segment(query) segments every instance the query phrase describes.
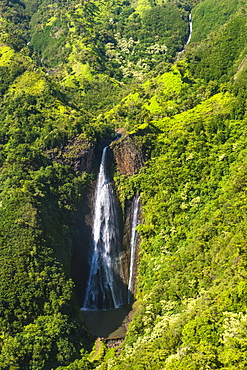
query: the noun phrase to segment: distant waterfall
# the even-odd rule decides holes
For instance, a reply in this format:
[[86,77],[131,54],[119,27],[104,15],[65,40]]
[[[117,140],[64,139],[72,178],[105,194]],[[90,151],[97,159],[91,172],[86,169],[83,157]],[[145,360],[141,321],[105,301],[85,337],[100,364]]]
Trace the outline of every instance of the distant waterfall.
[[192,36],[192,18],[190,13],[189,15],[189,36],[186,43],[186,46],[189,44]]
[[189,21],[189,35],[186,43],[185,44],[183,49],[179,52],[178,52],[176,60],[177,61],[179,60],[181,55],[182,55],[185,50],[185,47],[190,43],[192,35],[193,28],[191,27],[193,27],[192,24],[192,17],[190,12],[188,19]]
[[127,288],[124,284],[123,279],[123,268],[121,258],[119,227],[115,199],[113,189],[107,174],[107,156],[108,146],[103,151],[97,183],[95,194],[94,220],[92,232],[92,252],[90,269],[83,307],[82,310],[109,309],[119,307],[124,304],[126,295],[124,288],[127,292]]
[[131,227],[131,232],[130,249],[131,253],[130,258],[129,283],[128,281],[128,303],[130,304],[132,299],[132,295],[134,290],[134,270],[136,258],[137,240],[137,234],[136,227],[138,224],[138,215],[140,200],[140,196],[136,196],[134,199],[133,206],[132,214]]

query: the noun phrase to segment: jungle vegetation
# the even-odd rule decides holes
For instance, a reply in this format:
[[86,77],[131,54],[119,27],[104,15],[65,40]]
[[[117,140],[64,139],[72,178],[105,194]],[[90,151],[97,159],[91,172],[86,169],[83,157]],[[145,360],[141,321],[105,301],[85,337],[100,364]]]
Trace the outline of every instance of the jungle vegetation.
[[[246,37],[247,9],[245,1],[179,0],[2,0],[0,6],[0,272],[0,370],[20,370],[143,369],[158,370],[247,369],[247,264],[246,229],[247,175],[246,157],[247,41]],[[71,258],[74,238],[78,237],[78,215],[85,190],[95,175],[78,169],[73,163],[77,150],[85,150],[114,135],[115,129],[121,128],[145,145],[148,155],[144,167],[134,176],[114,174],[116,189],[122,205],[136,193],[141,194],[142,222],[137,228],[141,238],[136,301],[134,305],[134,315],[118,357],[102,343],[97,350],[81,316],[71,272]],[[189,34],[188,18],[191,12],[193,23],[192,39],[181,54]]]

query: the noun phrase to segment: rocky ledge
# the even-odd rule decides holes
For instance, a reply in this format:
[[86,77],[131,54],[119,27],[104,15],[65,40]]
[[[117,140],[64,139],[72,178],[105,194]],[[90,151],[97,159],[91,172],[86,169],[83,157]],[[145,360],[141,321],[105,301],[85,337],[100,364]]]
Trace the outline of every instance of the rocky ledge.
[[137,173],[144,164],[144,158],[142,148],[139,142],[137,137],[129,135],[126,135],[116,141],[112,142],[110,146],[113,151],[115,161],[117,170],[124,175],[133,175]]
[[64,165],[68,165],[76,172],[81,172],[85,171],[89,173],[92,171],[93,162],[93,158],[95,150],[95,143],[89,140],[82,134],[77,136],[73,139],[69,141],[67,145],[59,149],[58,148],[54,149],[48,150],[46,152],[50,159]]

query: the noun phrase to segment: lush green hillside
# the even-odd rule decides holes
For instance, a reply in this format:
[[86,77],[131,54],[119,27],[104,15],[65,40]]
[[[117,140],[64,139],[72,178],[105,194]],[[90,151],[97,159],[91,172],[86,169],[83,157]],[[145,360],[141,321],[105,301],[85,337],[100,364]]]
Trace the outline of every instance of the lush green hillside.
[[[1,342],[0,369],[40,370],[53,369],[180,369],[246,369],[246,305],[247,301],[246,278],[246,93],[247,7],[241,1],[154,1],[148,0],[120,1],[6,0],[0,3],[0,190],[0,252],[1,256],[0,313]],[[83,322],[76,299],[70,261],[73,241],[78,234],[78,216],[85,190],[94,176],[75,165],[77,151],[87,152],[104,138],[113,137],[115,128],[123,128],[139,140],[141,148],[145,146],[147,161],[138,174],[131,176],[113,175],[121,204],[138,192],[141,196],[143,219],[138,228],[141,238],[137,293],[133,318],[119,357],[115,357],[113,349],[107,350],[103,344],[89,356],[93,341]],[[175,63],[176,53],[182,49],[188,37],[188,16],[192,8],[193,40]]]
[[246,43],[244,29],[246,25],[245,12],[237,13],[205,43],[188,47],[185,56],[186,62],[180,61],[167,72],[142,84],[107,114],[105,120],[125,127],[146,140],[147,135],[159,131],[156,141],[152,143],[152,156],[141,172],[132,178],[116,174],[116,181],[122,201],[136,192],[140,192],[143,205],[143,223],[138,228],[141,238],[138,284],[138,298],[135,315],[124,343],[120,357],[100,365],[96,369],[207,369],[246,369],[246,291],[246,236],[245,208],[246,198],[245,178],[246,166],[245,154],[246,140],[246,80],[245,53]]
[[126,196],[129,196],[131,187],[141,192],[143,207],[144,223],[138,227],[142,240],[138,282],[139,290],[139,301],[134,319],[130,326],[121,355],[114,363],[114,369],[121,369],[127,367],[134,369],[185,369],[189,368],[232,369],[237,366],[242,369],[246,368],[245,354],[246,286],[245,209],[246,198],[245,185],[245,150],[246,142],[245,133],[246,119],[240,120],[233,119],[236,98],[227,92],[217,94],[192,109],[172,117],[152,121],[152,125],[157,126],[161,131],[157,138],[157,143],[147,167],[132,179],[118,178],[119,189],[126,189]]
[[206,80],[206,81],[215,80],[222,82],[227,81],[235,74],[239,65],[246,56],[246,38],[245,34],[247,14],[242,9],[224,25],[221,27],[217,33],[212,33],[210,37],[201,45],[197,46],[198,45],[191,46],[190,50],[186,53],[187,59],[190,63],[190,67],[193,74]]
[[237,11],[244,3],[238,0],[234,1],[228,0],[220,0],[216,1],[212,0],[211,1],[207,0],[208,1],[201,1],[195,9],[194,7],[192,14],[193,16],[194,30],[192,38],[192,42],[202,41],[204,39],[213,31],[218,30],[220,26],[223,26]]
[[70,167],[57,163],[49,158],[47,151],[63,145],[74,135],[83,135],[88,138],[87,117],[82,117],[80,112],[66,104],[61,93],[47,81],[45,74],[37,70],[29,59],[3,46],[5,58],[8,52],[12,53],[9,61],[2,68],[4,72],[14,71],[17,76],[9,74],[10,84],[2,99],[0,108],[1,126],[1,177],[0,181],[1,197],[1,277],[0,295],[1,315],[0,321],[2,336],[0,363],[0,369],[15,368],[22,369],[51,367],[68,362],[77,357],[82,345],[90,344],[90,338],[84,328],[74,296],[74,287],[70,277],[69,262],[74,224],[70,221],[89,178],[84,174],[76,174]]

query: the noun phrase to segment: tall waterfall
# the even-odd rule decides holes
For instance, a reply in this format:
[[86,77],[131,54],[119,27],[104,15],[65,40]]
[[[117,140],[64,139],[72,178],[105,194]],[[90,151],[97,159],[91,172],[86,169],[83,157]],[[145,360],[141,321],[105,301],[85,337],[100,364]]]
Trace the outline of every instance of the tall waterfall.
[[134,199],[133,206],[132,214],[131,227],[130,252],[131,250],[130,261],[129,279],[128,286],[128,303],[130,304],[131,302],[134,289],[134,269],[136,257],[137,241],[137,234],[136,227],[138,224],[138,215],[140,199],[140,196],[136,196]]
[[123,269],[121,257],[119,227],[115,199],[113,189],[107,173],[107,156],[108,146],[103,151],[95,194],[94,220],[92,232],[92,250],[90,270],[85,296],[84,302],[82,310],[109,309],[119,307],[125,303],[127,288],[123,280]]

